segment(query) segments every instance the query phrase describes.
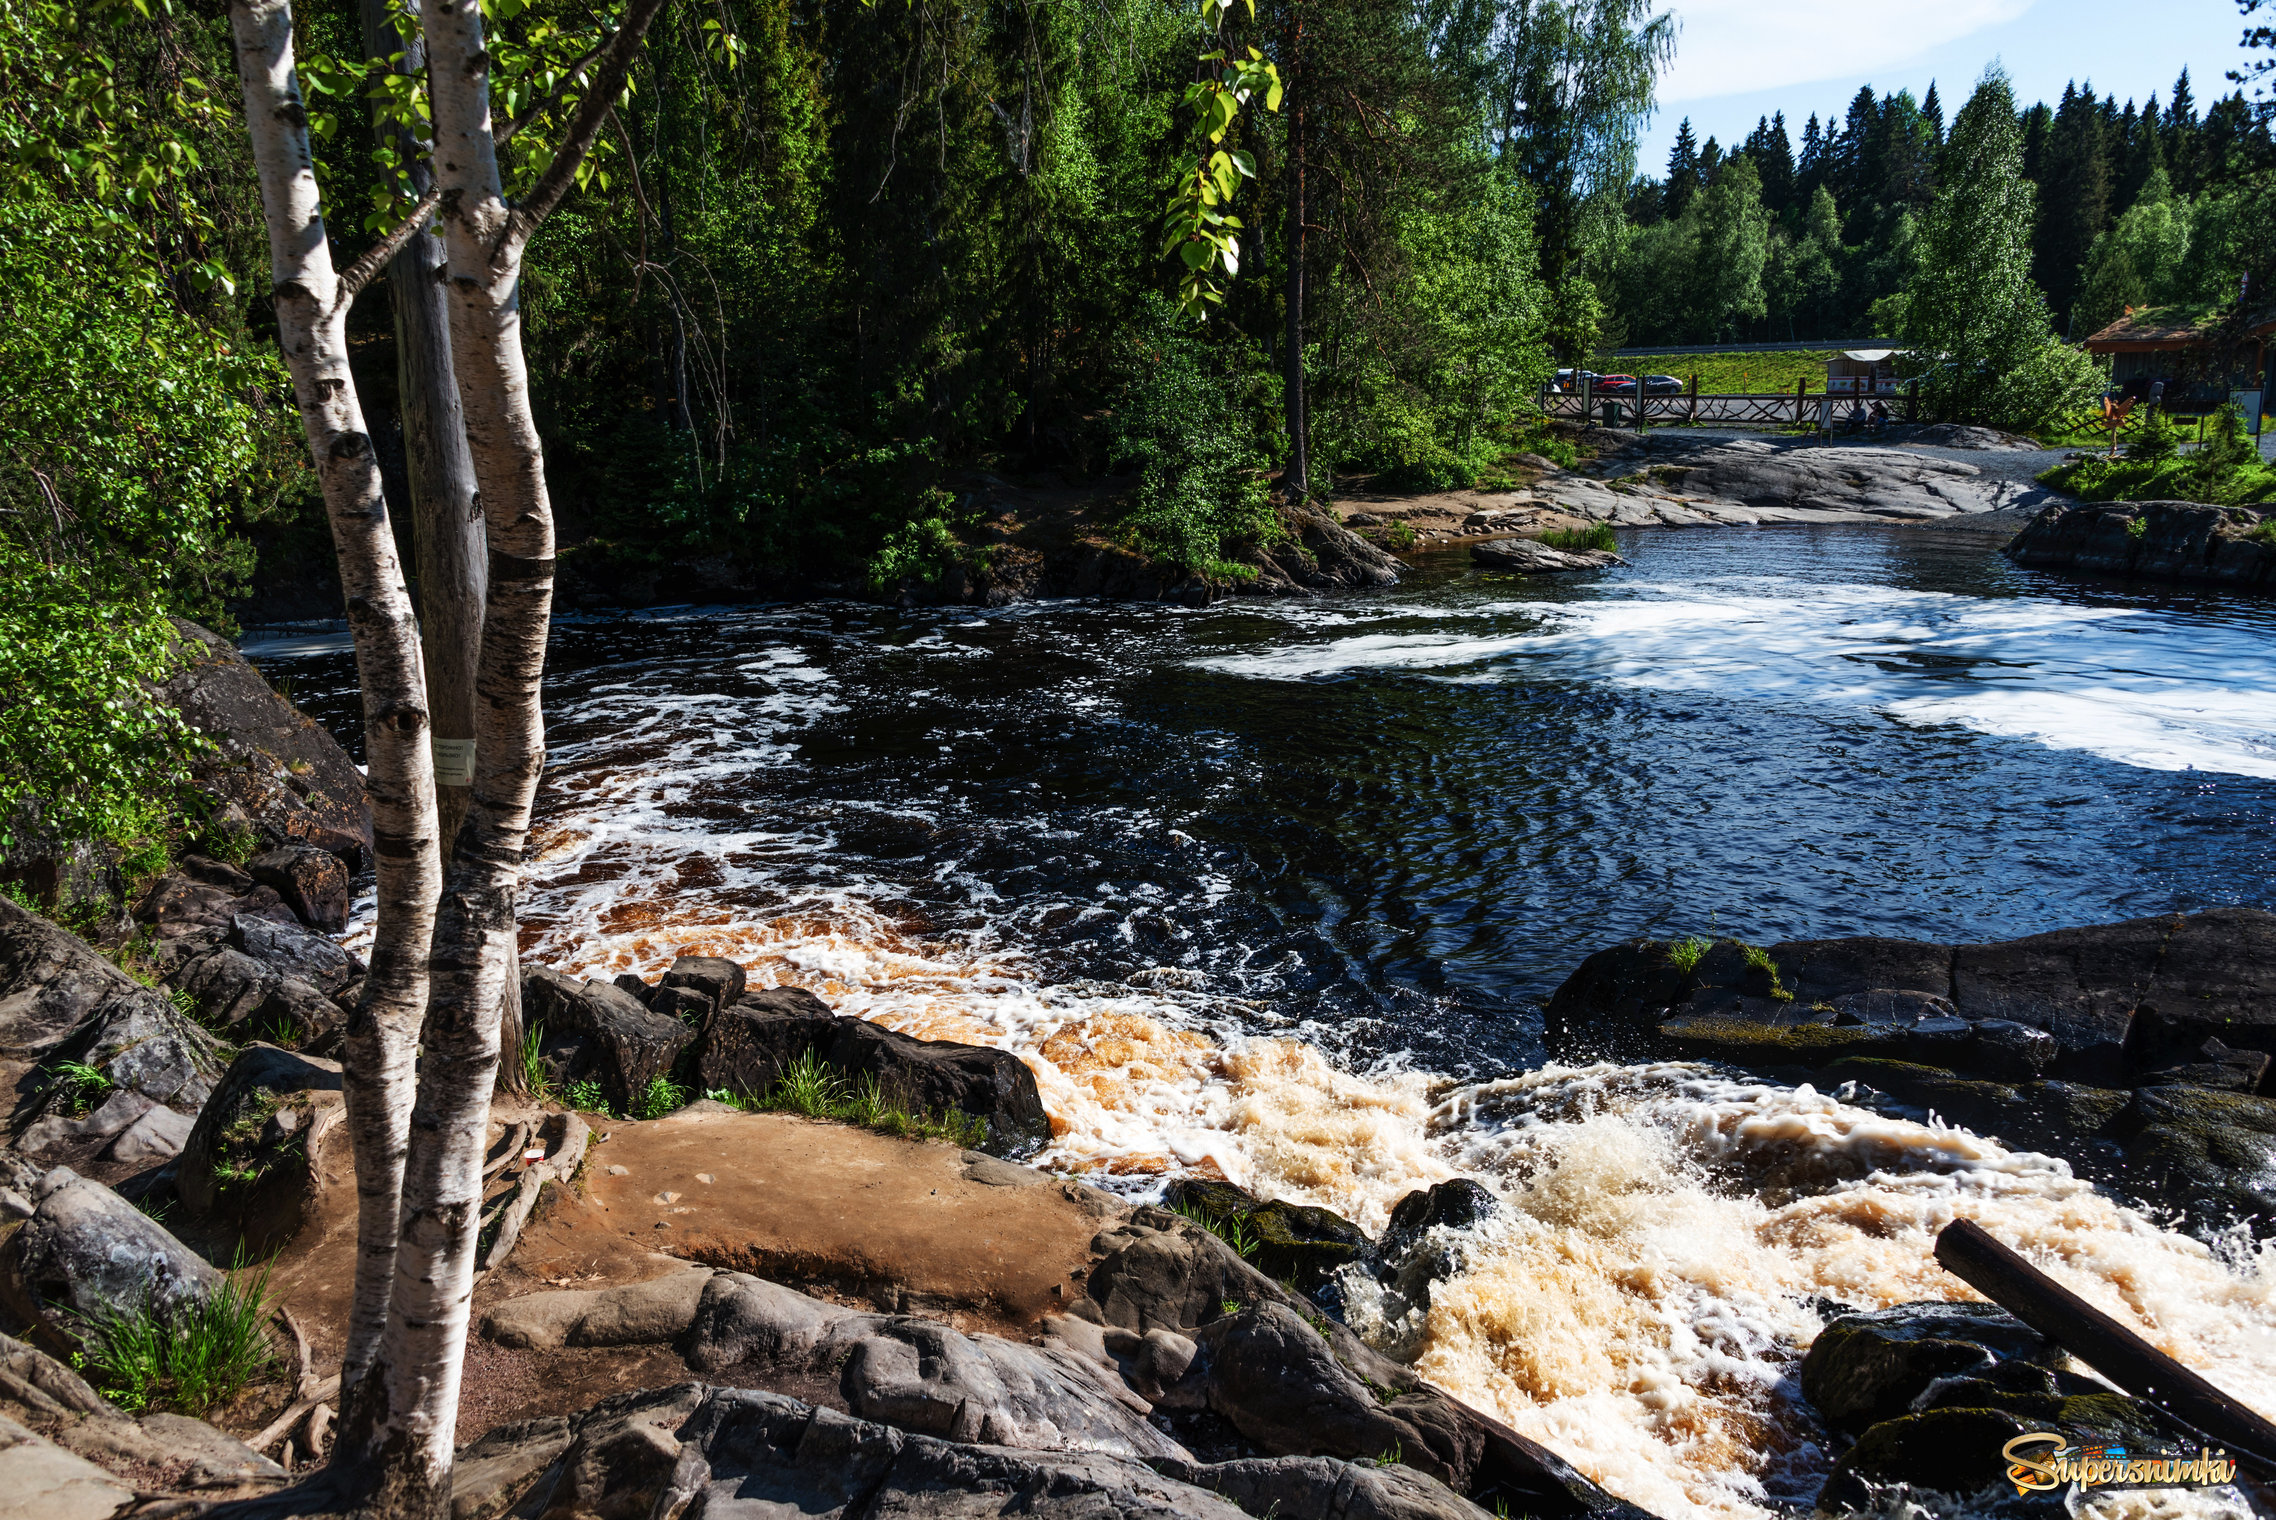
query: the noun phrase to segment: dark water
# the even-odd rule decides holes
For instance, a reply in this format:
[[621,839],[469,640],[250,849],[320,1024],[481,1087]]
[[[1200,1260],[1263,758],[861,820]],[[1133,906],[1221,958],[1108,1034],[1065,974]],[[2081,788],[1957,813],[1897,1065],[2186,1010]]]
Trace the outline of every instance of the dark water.
[[[1297,1023],[1358,1058],[1402,1050],[1440,1070],[1507,1068],[1536,1058],[1534,1006],[1590,951],[1632,933],[1730,932],[1752,940],[1867,933],[1972,941],[2175,909],[2276,902],[2276,621],[2264,603],[2076,584],[2013,568],[1978,538],[1872,528],[1624,534],[1630,568],[1567,581],[1482,575],[1446,555],[1388,596],[1194,610],[1092,603],[906,613],[852,604],[689,610],[563,622],[554,637],[548,698],[554,763],[540,815],[583,840],[534,890],[564,932],[624,933],[625,899],[642,892],[747,918],[856,900],[912,931],[1026,956],[1036,982],[1128,983],[1173,967],[1252,1027]],[[345,653],[281,637],[249,651],[351,741],[357,720]]]

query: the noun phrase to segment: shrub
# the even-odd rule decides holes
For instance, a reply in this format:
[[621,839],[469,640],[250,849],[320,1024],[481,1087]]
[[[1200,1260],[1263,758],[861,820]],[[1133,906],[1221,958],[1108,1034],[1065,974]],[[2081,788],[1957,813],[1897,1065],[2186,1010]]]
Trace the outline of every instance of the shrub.
[[2177,456],[2180,434],[2161,407],[2152,411],[2124,452],[2128,461],[2140,463],[2156,463],[2172,459]]
[[673,1082],[668,1076],[660,1074],[654,1077],[634,1102],[632,1117],[642,1120],[650,1120],[660,1118],[686,1105],[688,1098],[687,1089]]
[[569,1083],[564,1098],[566,1106],[574,1111],[593,1113],[609,1117],[610,1111],[601,1084],[596,1080],[588,1078]]

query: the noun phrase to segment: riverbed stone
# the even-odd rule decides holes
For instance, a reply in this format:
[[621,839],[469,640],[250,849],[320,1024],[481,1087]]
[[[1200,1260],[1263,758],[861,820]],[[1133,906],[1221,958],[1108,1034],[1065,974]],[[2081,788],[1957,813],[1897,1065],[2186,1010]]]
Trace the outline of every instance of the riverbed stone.
[[0,895],[0,1059],[25,1061],[43,1058],[117,1008],[158,997],[66,929]]
[[367,973],[363,961],[328,937],[291,924],[273,922],[267,919],[240,915],[231,921],[229,944],[276,975],[301,980],[327,995],[335,994]]
[[1799,1378],[1803,1394],[1832,1428],[1856,1435],[1881,1422],[1903,1415],[1936,1380],[1987,1371],[2002,1359],[2036,1360],[2051,1355],[2049,1343],[2005,1311],[1989,1304],[1922,1301],[1839,1317],[1821,1331],[1801,1363]]
[[659,983],[659,988],[691,991],[704,1000],[706,1011],[728,1006],[741,997],[746,989],[746,975],[742,966],[731,960],[720,957],[685,955],[676,958]]
[[955,1110],[985,1123],[982,1149],[1001,1156],[1031,1149],[1049,1138],[1049,1122],[1032,1072],[1018,1057],[997,1048],[917,1039],[858,1018],[837,1016],[824,1001],[799,988],[770,988],[746,993],[708,1018],[695,1059],[699,1088],[764,1095],[779,1081],[784,1070],[809,1055],[848,1080],[875,1079],[888,1101],[913,1111],[940,1114]]
[[2230,1216],[2266,1220],[2276,1216],[2276,1101],[2225,1090],[2178,1085],[2139,1088],[2112,1127],[2125,1143],[2127,1185],[2141,1196],[2190,1211],[2209,1222],[2224,1222]]
[[1564,573],[1606,568],[1628,563],[1617,554],[1604,550],[1558,550],[1528,538],[1506,538],[1475,544],[1471,551],[1472,559],[1482,567],[1525,574]]

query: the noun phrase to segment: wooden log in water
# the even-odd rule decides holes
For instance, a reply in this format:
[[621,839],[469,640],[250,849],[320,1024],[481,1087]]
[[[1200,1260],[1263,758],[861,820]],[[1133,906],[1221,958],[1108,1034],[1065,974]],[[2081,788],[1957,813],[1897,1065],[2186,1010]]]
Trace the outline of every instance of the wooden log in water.
[[1934,1253],[1939,1263],[2045,1338],[2056,1343],[2123,1390],[2168,1412],[2180,1423],[2251,1464],[2262,1478],[2276,1478],[2276,1425],[2155,1348],[2129,1328],[2043,1274],[1972,1221],[1958,1219],[1939,1232]]

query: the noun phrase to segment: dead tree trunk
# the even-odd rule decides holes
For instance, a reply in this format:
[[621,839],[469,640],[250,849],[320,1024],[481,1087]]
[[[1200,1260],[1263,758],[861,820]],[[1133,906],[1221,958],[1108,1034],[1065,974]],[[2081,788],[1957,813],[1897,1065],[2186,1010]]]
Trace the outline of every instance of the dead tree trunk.
[[1303,20],[1301,5],[1291,5],[1285,82],[1291,104],[1288,135],[1289,175],[1287,238],[1286,325],[1284,368],[1284,407],[1291,452],[1286,477],[1288,495],[1299,502],[1309,497],[1308,414],[1306,387],[1304,310],[1306,295],[1306,198],[1303,91],[1306,87],[1301,75]]
[[343,275],[335,273],[314,177],[303,102],[294,71],[291,10],[286,0],[235,0],[230,9],[248,127],[265,213],[279,335],[332,526],[365,708],[368,789],[373,812],[378,921],[364,993],[347,1026],[342,1067],[359,1194],[358,1252],[344,1384],[353,1385],[367,1368],[389,1312],[401,1181],[413,1098],[414,1048],[429,993],[428,956],[440,875],[424,674],[418,633],[349,363],[344,320],[353,297],[393,250],[384,244]]

